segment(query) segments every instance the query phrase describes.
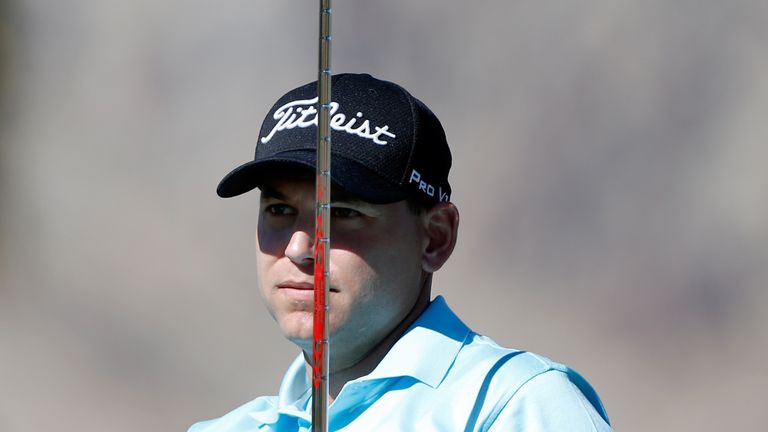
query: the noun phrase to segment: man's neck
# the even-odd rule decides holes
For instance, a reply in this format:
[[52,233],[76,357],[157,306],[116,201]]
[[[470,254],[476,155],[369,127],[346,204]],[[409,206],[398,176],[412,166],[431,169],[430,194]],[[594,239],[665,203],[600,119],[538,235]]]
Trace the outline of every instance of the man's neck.
[[[422,313],[428,306],[430,302],[431,292],[431,274],[427,274],[422,284],[422,288],[416,301],[413,307],[401,322],[380,342],[370,351],[350,367],[331,372],[329,380],[329,403],[335,399],[345,384],[348,382],[371,373],[386,355],[392,347],[402,336],[411,325]],[[311,363],[308,360],[307,365],[308,373],[312,373]],[[312,356],[305,353],[305,359],[309,360]]]

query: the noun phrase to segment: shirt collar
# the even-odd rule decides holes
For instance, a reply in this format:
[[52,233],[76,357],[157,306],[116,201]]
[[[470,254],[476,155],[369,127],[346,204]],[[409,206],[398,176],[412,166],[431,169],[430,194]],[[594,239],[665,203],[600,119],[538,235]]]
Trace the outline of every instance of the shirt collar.
[[311,414],[305,409],[308,401],[311,395],[310,380],[306,368],[304,356],[301,352],[291,364],[285,374],[281,383],[276,404],[269,409],[255,410],[248,414],[256,421],[258,425],[267,424],[273,424],[277,423],[281,414],[301,419],[307,422],[311,421]]
[[376,368],[368,375],[357,380],[367,380],[405,376],[410,376],[432,387],[437,387],[446,375],[471,331],[451,310],[442,296],[437,296],[428,307],[393,346]]
[[292,406],[301,409],[311,393],[310,378],[307,369],[305,359],[303,353],[300,353],[292,363],[286,372],[280,386],[278,397],[280,407]]
[[[442,382],[471,331],[451,310],[442,296],[437,296],[390,350],[375,369],[368,375],[359,378],[349,383],[356,383],[372,380],[409,376],[434,388]],[[300,353],[287,370],[281,383],[276,409],[250,413],[251,417],[261,424],[272,424],[278,421],[278,416],[282,414],[309,421],[308,401],[311,395],[310,378],[307,371],[304,356]]]

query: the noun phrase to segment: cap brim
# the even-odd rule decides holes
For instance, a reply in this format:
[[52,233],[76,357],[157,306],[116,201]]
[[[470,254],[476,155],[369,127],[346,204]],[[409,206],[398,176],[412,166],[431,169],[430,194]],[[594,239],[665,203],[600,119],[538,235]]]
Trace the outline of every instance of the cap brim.
[[[316,162],[316,152],[312,150],[291,150],[258,160],[248,162],[234,169],[222,179],[217,188],[217,194],[223,198],[234,197],[250,191],[267,181],[280,175],[281,168],[287,170],[294,169],[315,170]],[[382,179],[379,175],[355,162],[338,155],[332,154],[331,161],[331,180],[340,188],[364,201],[376,204],[385,204],[400,201],[406,199],[406,194],[399,186]]]

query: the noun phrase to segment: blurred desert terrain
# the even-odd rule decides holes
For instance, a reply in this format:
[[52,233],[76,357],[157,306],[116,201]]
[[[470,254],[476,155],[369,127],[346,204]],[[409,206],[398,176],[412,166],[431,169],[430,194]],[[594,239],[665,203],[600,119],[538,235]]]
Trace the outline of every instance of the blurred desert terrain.
[[[617,431],[688,431],[763,430],[768,421],[764,391],[768,384],[768,120],[768,3],[763,0],[722,1],[528,0],[482,2],[335,0],[333,71],[366,72],[400,83],[425,102],[441,117],[454,152],[453,196],[463,215],[456,255],[436,277],[435,287],[470,326],[505,345],[538,352],[573,366],[587,377],[600,393]],[[194,421],[217,416],[261,394],[274,394],[286,366],[296,353],[264,310],[255,286],[253,239],[258,194],[222,201],[213,192],[221,176],[251,156],[263,115],[282,92],[315,79],[317,3],[269,0],[101,0],[5,0],[0,3],[0,78],[0,431],[182,431]]]

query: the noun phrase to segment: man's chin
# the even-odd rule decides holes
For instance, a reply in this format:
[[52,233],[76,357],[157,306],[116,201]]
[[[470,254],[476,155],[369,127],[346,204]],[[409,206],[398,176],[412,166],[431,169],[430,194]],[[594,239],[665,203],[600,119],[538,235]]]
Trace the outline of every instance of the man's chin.
[[294,313],[278,321],[282,333],[285,338],[295,344],[303,348],[304,346],[311,347],[313,338],[313,320],[311,314],[301,313]]
[[298,347],[305,352],[311,352],[312,348],[313,340],[312,336],[307,337],[303,335],[299,336],[298,335],[294,336],[289,335],[285,335],[286,339],[287,339]]
[[[287,315],[282,316],[278,321],[282,333],[285,338],[306,352],[311,352],[313,343],[314,336],[313,327],[314,324],[313,313],[301,312],[293,312]],[[335,333],[333,328],[330,329]]]

